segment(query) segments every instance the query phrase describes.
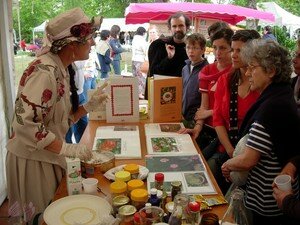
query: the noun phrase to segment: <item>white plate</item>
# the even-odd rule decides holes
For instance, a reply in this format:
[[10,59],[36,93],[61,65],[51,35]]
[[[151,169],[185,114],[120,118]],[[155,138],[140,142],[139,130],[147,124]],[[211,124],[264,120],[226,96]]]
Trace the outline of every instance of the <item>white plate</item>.
[[83,195],[74,195],[65,197],[57,200],[50,204],[46,209],[43,216],[45,222],[49,225],[72,225],[77,224],[88,225],[92,225],[100,223],[101,217],[106,216],[110,214],[112,209],[109,203],[104,199],[98,196],[81,194]]
[[[126,164],[115,167],[111,169],[106,172],[105,172],[104,176],[109,180],[110,180],[114,181],[115,179],[115,173],[119,171],[122,171],[123,169],[126,165],[124,165]],[[146,179],[149,172],[149,171],[146,167],[139,165],[138,164],[139,168],[139,172],[138,179],[144,180],[145,179]]]

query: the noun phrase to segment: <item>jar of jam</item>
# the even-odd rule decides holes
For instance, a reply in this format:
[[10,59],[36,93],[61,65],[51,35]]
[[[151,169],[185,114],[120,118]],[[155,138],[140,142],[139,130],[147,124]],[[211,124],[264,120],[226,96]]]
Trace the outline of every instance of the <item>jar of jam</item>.
[[136,164],[129,164],[125,165],[123,169],[125,170],[123,171],[128,171],[131,175],[131,179],[137,179],[139,174],[139,166]]
[[114,215],[116,215],[118,212],[119,208],[125,205],[129,204],[130,200],[129,197],[128,197],[124,195],[121,195],[117,196],[112,199],[112,203]]
[[129,182],[127,181],[131,180],[131,174],[127,171],[119,171],[115,173],[115,181],[120,181]]
[[171,193],[172,201],[173,201],[176,195],[181,193],[182,183],[181,181],[172,181],[171,184]]
[[114,199],[114,197],[121,195],[122,195],[126,196],[127,194],[127,184],[123,181],[116,181],[110,184],[110,186],[111,198]]
[[148,201],[148,194],[147,190],[143,189],[136,189],[131,191],[131,202],[133,206],[135,206],[137,210],[138,210],[144,207],[146,202]]
[[121,207],[120,207],[118,211],[118,215],[121,220],[120,225],[133,225],[134,223],[134,218],[133,220],[134,214],[135,214],[137,210],[134,206],[130,205],[125,205]]
[[130,180],[127,184],[128,193],[129,197],[131,192],[132,191],[136,189],[145,189],[144,182],[142,180],[136,179],[132,179],[134,180]]

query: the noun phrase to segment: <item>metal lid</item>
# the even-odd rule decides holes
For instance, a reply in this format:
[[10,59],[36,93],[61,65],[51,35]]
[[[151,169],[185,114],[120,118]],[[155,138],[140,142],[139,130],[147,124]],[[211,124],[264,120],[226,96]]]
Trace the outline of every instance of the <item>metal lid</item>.
[[178,187],[178,188],[182,186],[182,182],[180,181],[172,181],[171,184],[172,187]]
[[119,206],[128,204],[130,200],[129,197],[128,197],[124,195],[121,195],[114,197],[112,203],[114,206]]
[[118,211],[118,213],[122,216],[126,216],[133,215],[137,210],[134,206],[130,205],[123,205],[125,206],[121,206]]

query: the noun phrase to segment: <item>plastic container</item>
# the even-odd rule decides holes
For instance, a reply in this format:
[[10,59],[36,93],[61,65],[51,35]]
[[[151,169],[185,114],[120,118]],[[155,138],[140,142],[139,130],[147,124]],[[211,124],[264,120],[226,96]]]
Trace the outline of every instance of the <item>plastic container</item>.
[[131,201],[132,205],[136,207],[137,211],[138,210],[144,207],[146,202],[147,202],[148,198],[148,194],[147,190],[143,189],[136,189],[131,191]]
[[132,191],[136,189],[145,189],[144,182],[142,180],[136,179],[132,179],[134,180],[130,180],[127,184],[128,193],[129,197],[131,192]]
[[123,181],[116,181],[110,184],[110,186],[111,198],[114,199],[114,197],[121,195],[127,196],[127,184]]
[[131,180],[131,174],[127,171],[119,171],[115,173],[115,181],[120,181],[129,182],[127,181]]
[[123,169],[125,170],[123,171],[128,171],[131,175],[131,179],[137,179],[139,174],[139,166],[136,164],[126,164]]

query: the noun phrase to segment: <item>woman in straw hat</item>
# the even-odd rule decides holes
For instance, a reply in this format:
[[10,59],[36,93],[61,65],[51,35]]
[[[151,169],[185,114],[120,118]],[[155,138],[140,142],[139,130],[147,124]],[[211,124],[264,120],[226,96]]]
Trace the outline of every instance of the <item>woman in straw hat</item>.
[[71,65],[74,61],[84,60],[88,59],[91,46],[95,44],[93,38],[94,32],[101,23],[102,19],[98,18],[89,19],[80,8],[74,8],[59,15],[49,21],[45,28],[44,44],[36,59],[25,70],[21,78],[15,103],[15,113],[12,123],[12,136],[8,142],[7,147],[8,151],[6,161],[7,182],[9,203],[9,216],[23,216],[26,222],[32,223],[36,215],[42,213],[52,199],[66,167],[65,156],[72,157],[77,157],[83,160],[89,160],[92,156],[91,150],[81,144],[68,144],[64,142],[66,134],[71,124],[93,109],[99,104],[106,101],[108,96],[99,89],[85,105],[79,106],[74,81],[74,72]]

